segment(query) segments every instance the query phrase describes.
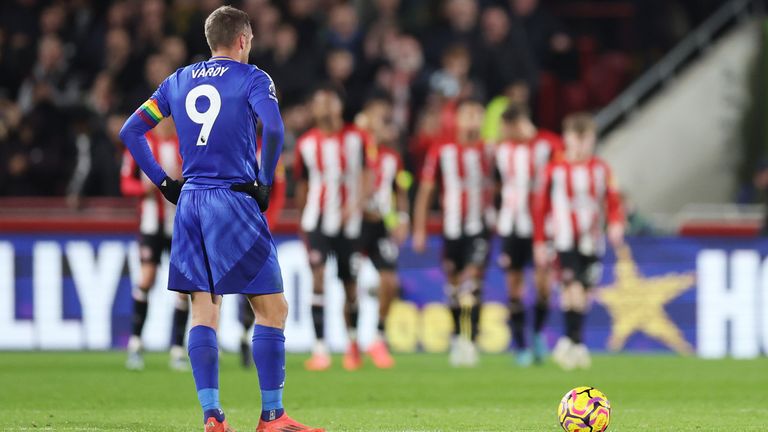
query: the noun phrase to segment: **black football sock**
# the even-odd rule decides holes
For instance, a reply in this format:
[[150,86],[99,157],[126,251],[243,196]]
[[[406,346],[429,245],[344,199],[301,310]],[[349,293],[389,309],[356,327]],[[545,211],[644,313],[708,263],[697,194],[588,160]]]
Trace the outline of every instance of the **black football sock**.
[[146,320],[148,307],[148,302],[145,300],[140,300],[134,299],[133,302],[132,325],[132,335],[134,336],[141,337],[144,325]]
[[188,320],[189,313],[188,309],[175,308],[173,316],[172,337],[172,346],[184,346],[184,340],[186,332],[186,328]]
[[574,328],[575,326],[574,317],[575,311],[567,310],[563,312],[564,335],[573,341],[574,335]]
[[572,311],[573,317],[573,327],[571,339],[575,344],[581,344],[583,341],[583,330],[585,318],[585,313],[580,311]]
[[462,311],[459,306],[451,306],[450,311],[451,309],[451,313],[453,320],[454,326],[453,335],[458,336],[461,332],[461,321]]
[[526,320],[525,307],[520,299],[512,299],[510,302],[510,321],[513,340],[517,349],[520,350],[525,349],[527,345],[525,338],[525,324]]
[[357,326],[359,314],[359,308],[356,303],[347,306],[348,328],[348,333],[349,337],[353,340],[357,340]]
[[312,315],[315,333],[317,340],[324,340],[324,306],[318,305],[312,305]]
[[470,316],[471,334],[471,339],[473,342],[476,341],[479,331],[480,311],[481,307],[479,301],[471,307],[469,312]]
[[549,305],[547,299],[539,299],[534,306],[534,333],[541,333],[546,322],[548,317],[549,311]]

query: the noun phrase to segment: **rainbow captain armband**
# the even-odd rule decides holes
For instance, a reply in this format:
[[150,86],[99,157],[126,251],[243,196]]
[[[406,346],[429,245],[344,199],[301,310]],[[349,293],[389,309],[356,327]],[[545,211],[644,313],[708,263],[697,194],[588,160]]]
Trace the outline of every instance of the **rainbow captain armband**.
[[161,112],[159,108],[155,99],[148,99],[145,103],[140,106],[136,113],[145,123],[152,127],[156,126],[164,117]]

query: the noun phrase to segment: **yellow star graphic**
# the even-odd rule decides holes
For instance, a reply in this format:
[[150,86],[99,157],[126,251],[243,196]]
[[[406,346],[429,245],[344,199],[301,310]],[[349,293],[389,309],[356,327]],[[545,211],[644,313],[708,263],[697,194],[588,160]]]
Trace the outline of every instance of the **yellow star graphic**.
[[617,250],[617,261],[615,265],[615,279],[614,283],[599,290],[597,294],[597,301],[606,308],[612,319],[611,335],[608,342],[609,350],[620,351],[634,332],[641,332],[659,341],[680,354],[690,354],[694,351],[691,346],[685,339],[681,331],[669,317],[664,309],[665,305],[691,287],[695,280],[693,274],[668,274],[663,276],[646,278],[641,276],[628,246]]

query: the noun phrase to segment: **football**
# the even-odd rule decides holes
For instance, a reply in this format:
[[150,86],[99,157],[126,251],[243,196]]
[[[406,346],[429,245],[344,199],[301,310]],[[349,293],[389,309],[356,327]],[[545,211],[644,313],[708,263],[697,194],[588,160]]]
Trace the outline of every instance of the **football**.
[[575,388],[567,392],[563,397],[558,407],[558,419],[563,429],[568,432],[601,432],[607,430],[610,420],[611,408],[610,403],[605,395],[600,391],[592,387],[584,386]]

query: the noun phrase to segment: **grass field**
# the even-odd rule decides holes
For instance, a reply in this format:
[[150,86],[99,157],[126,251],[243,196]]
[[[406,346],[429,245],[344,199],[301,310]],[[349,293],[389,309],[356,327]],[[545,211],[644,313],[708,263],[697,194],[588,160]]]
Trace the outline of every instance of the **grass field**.
[[[397,369],[383,372],[369,366],[357,373],[345,373],[337,360],[331,372],[307,373],[301,368],[302,356],[289,355],[286,403],[290,413],[299,420],[335,431],[557,431],[556,405],[566,390],[578,385],[596,386],[607,394],[613,404],[611,431],[768,431],[768,361],[707,361],[667,356],[597,356],[590,371],[564,372],[551,365],[523,370],[513,367],[509,356],[484,356],[480,369],[450,369],[445,355],[399,355]],[[140,373],[123,370],[123,353],[0,353],[0,431],[56,430],[63,431],[200,431],[202,423],[191,374],[170,372],[166,366],[166,354],[150,354],[147,359],[147,369]],[[259,399],[256,370],[242,371],[234,355],[225,355],[221,365],[222,402],[230,422],[239,431],[253,431],[259,416]]]

